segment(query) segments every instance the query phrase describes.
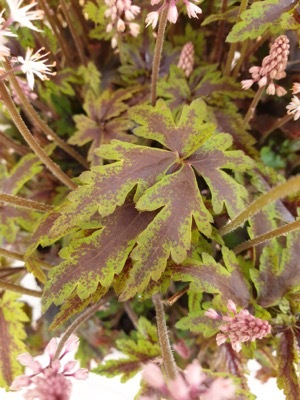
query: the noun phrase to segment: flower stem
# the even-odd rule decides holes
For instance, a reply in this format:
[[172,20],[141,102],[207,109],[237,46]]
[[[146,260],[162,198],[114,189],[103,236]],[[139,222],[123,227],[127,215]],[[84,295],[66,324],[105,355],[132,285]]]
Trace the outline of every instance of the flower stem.
[[0,280],[0,288],[4,290],[7,290],[22,294],[29,295],[34,297],[41,298],[42,296],[42,292],[40,291],[33,290],[22,287],[22,286],[10,283]]
[[225,235],[237,228],[241,225],[247,220],[258,213],[262,208],[271,203],[285,197],[296,193],[300,191],[300,174],[291,178],[285,182],[280,184],[272,189],[268,192],[262,195],[255,200],[242,212],[229,223],[220,229],[219,233],[222,235]]
[[43,163],[53,174],[58,179],[64,184],[71,189],[76,189],[77,186],[73,183],[69,177],[61,170],[59,166],[50,159],[31,134],[20,115],[7,90],[5,85],[0,80],[0,92],[2,100],[10,114],[12,119],[22,135],[24,139],[30,147]]
[[16,142],[9,137],[4,134],[4,133],[0,131],[0,142],[9,148],[13,149],[16,153],[22,156],[27,154],[29,153],[29,149],[21,144]]
[[292,114],[286,114],[285,116],[277,120],[275,124],[272,125],[270,129],[264,132],[262,137],[261,141],[265,141],[265,140],[274,130],[279,128],[288,122],[292,119],[293,119],[294,115]]
[[[234,54],[237,48],[237,43],[231,43],[230,46],[226,64],[225,66],[224,73],[225,76],[229,76],[230,74],[232,63],[234,56]],[[248,5],[248,0],[241,0],[241,1],[237,17],[236,22],[239,22],[240,18],[242,12],[245,11]]]
[[151,103],[154,107],[156,103],[157,93],[157,82],[159,74],[160,63],[163,46],[165,29],[166,29],[168,12],[169,10],[169,6],[162,10],[160,16],[158,29],[155,47],[152,67],[151,88]]
[[248,39],[243,42],[240,53],[240,57],[237,62],[237,63],[234,68],[232,73],[232,77],[236,78],[237,77],[241,67],[243,63],[245,58],[246,52],[249,46],[249,41]]
[[104,302],[104,298],[102,298],[102,299],[88,308],[78,317],[77,317],[67,329],[64,333],[60,341],[56,350],[56,352],[53,359],[54,360],[58,359],[63,348],[65,344],[68,339],[80,326],[83,323],[91,317],[100,307]]
[[288,234],[290,232],[300,229],[300,220],[298,220],[291,223],[281,226],[280,227],[260,235],[251,240],[249,240],[245,242],[240,244],[234,248],[234,253],[238,254],[252,247],[253,247],[277,237]]
[[[35,110],[30,103],[27,98],[24,94],[15,76],[12,73],[9,77],[10,82],[19,98],[22,104],[27,115],[31,120],[33,124],[39,127],[42,132],[46,135],[50,136],[58,145],[60,147],[67,153],[75,159],[82,165],[86,168],[90,168],[88,162],[79,154],[73,149],[63,140],[43,121]],[[4,61],[3,64],[8,74],[13,70],[10,70],[10,65],[8,61]]]
[[[224,34],[225,22],[223,19],[219,21],[217,34],[216,35],[216,41],[214,46],[212,59],[215,63],[220,64],[221,60],[223,46],[224,38]],[[221,14],[226,12],[228,4],[228,0],[222,0]]]
[[0,202],[8,203],[22,208],[29,209],[33,211],[42,212],[46,212],[51,210],[52,206],[31,200],[25,199],[24,198],[8,194],[2,193],[0,193]]
[[262,96],[264,89],[264,87],[260,87],[256,93],[250,105],[246,115],[244,118],[243,122],[245,125],[249,123],[253,116],[257,105]]
[[85,65],[87,64],[87,61],[83,45],[81,40],[78,34],[70,17],[70,13],[66,4],[64,0],[60,0],[60,4],[62,8],[64,16],[68,25],[68,27],[72,36],[75,46],[78,52],[79,57],[82,64]]
[[156,315],[158,337],[163,359],[163,363],[166,375],[169,380],[173,380],[177,374],[177,370],[176,365],[171,348],[168,333],[168,331],[165,319],[165,315],[162,301],[159,294],[155,294],[152,298],[155,307]]
[[[19,253],[10,251],[2,248],[0,248],[0,256],[24,262],[26,262],[24,255]],[[51,270],[53,267],[53,265],[47,263],[34,257],[31,258],[40,265],[42,269],[47,270]]]

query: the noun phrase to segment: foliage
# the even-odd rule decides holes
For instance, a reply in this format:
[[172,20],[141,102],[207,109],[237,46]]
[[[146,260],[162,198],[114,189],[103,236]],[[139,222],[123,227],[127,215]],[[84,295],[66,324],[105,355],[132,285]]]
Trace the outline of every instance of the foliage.
[[[168,377],[168,335],[175,352],[175,361],[182,371],[200,362],[211,387],[215,377],[229,378],[236,384],[236,397],[241,400],[253,398],[246,381],[247,361],[254,358],[262,367],[256,377],[264,382],[273,376],[289,400],[300,399],[299,378],[300,230],[287,233],[299,221],[300,189],[299,135],[300,85],[297,81],[297,44],[299,40],[300,6],[297,0],[219,1],[183,2],[133,1],[134,8],[126,9],[131,1],[118,1],[111,9],[107,1],[65,2],[46,0],[44,20],[32,14],[29,23],[10,18],[10,8],[1,0],[5,24],[1,31],[1,53],[0,112],[0,242],[0,384],[7,389],[14,378],[23,371],[15,359],[28,345],[35,355],[57,333],[77,330],[82,340],[77,357],[87,368],[93,358],[99,364],[94,371],[109,377],[120,375],[123,383],[149,364],[163,365],[164,376]],[[234,350],[220,331],[220,319],[231,321],[239,315],[241,324],[253,321],[268,332],[255,341],[244,340],[239,353],[238,339]],[[30,306],[25,307],[12,291],[27,292],[22,279],[27,272],[33,273],[39,290],[28,292],[41,297],[43,314],[33,327]],[[159,315],[157,299],[163,299],[169,331],[162,341],[162,329],[152,324]],[[166,29],[151,30],[157,10],[161,22],[164,6],[178,8],[166,14]],[[33,61],[21,64],[27,47],[37,50],[38,67]],[[158,394],[145,380],[138,395],[150,398]],[[285,232],[266,242],[256,241],[263,234],[284,228]],[[274,47],[274,39],[285,34],[285,48]],[[123,353],[115,359],[103,359],[113,348]],[[229,222],[240,226],[227,234],[223,227]],[[34,88],[30,89],[23,77],[29,78],[34,73]],[[238,246],[249,240],[250,248],[242,252]],[[42,45],[50,60],[39,59]],[[277,184],[286,185],[284,195],[277,188]],[[294,96],[286,114],[291,88]],[[26,1],[27,5],[36,10],[40,5]],[[2,36],[9,28],[16,36]],[[151,23],[145,28],[145,17]]]

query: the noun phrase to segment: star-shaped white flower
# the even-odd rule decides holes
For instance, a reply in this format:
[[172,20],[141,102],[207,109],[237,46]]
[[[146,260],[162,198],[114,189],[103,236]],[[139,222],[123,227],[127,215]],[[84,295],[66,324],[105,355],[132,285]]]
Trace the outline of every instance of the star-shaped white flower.
[[294,120],[296,120],[300,118],[300,100],[297,96],[293,96],[293,98],[286,108],[288,109],[287,114],[294,114]]
[[30,88],[33,89],[34,85],[34,73],[42,80],[49,80],[46,74],[51,75],[55,75],[56,73],[51,71],[50,68],[55,66],[55,62],[51,64],[44,64],[49,60],[45,57],[49,54],[47,53],[41,56],[40,52],[44,49],[42,48],[33,54],[33,49],[27,49],[26,53],[25,58],[21,57],[22,56],[17,57],[18,62],[21,62],[20,69],[22,72],[26,73],[26,77]]
[[9,22],[17,22],[22,27],[26,27],[33,30],[38,31],[42,31],[33,25],[31,21],[43,19],[45,13],[41,10],[30,10],[37,5],[36,1],[28,5],[21,7],[23,0],[6,0],[10,10]]

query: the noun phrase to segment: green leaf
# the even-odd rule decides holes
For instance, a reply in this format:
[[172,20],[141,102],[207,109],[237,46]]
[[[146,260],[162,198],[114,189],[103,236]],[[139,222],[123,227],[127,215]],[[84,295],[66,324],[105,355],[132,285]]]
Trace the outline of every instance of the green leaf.
[[84,83],[87,87],[89,89],[96,95],[100,94],[99,93],[101,80],[101,74],[97,67],[94,63],[90,61],[86,66],[82,65],[78,68],[77,73],[80,77],[82,77]]
[[277,351],[278,368],[277,375],[277,383],[279,388],[283,390],[287,400],[298,400],[300,397],[300,385],[297,368],[299,364],[299,359],[297,346],[294,335],[293,330],[288,329],[280,335],[280,338]]
[[61,304],[75,292],[81,300],[86,299],[96,291],[99,283],[104,287],[109,288],[115,275],[120,273],[124,265],[129,254],[136,242],[136,238],[140,232],[144,230],[154,217],[155,213],[139,213],[132,203],[126,203],[116,210],[114,214],[102,220],[103,225],[103,229],[97,230],[89,236],[79,239],[74,237],[69,246],[60,251],[60,256],[67,259],[51,270],[49,274],[49,279],[45,287],[43,295],[43,305],[44,309],[48,308],[53,301],[56,304]]
[[15,377],[22,374],[23,368],[16,359],[19,354],[26,352],[26,347],[22,340],[26,339],[26,334],[24,329],[23,322],[27,322],[28,318],[22,309],[23,303],[16,301],[19,299],[19,295],[11,292],[2,292],[0,296],[0,329],[1,333],[0,348],[0,387],[5,387],[7,390]]
[[127,299],[145,288],[151,279],[157,281],[165,269],[169,255],[177,263],[183,262],[187,255],[187,251],[190,247],[191,243],[191,237],[192,221],[194,220],[199,230],[209,237],[211,233],[211,227],[212,217],[205,207],[199,191],[194,173],[190,166],[185,165],[176,173],[168,175],[147,191],[138,201],[136,205],[137,209],[142,211],[147,210],[151,211],[163,208],[142,234],[137,239],[138,246],[132,251],[131,258],[135,261],[120,297],[121,301]]
[[149,323],[145,318],[141,317],[138,323],[138,329],[136,338],[132,339],[122,339],[116,341],[116,348],[128,357],[115,360],[107,360],[96,368],[92,372],[111,377],[121,375],[121,382],[123,383],[134,376],[142,369],[142,363],[146,363],[149,361],[153,360],[161,355],[161,351],[157,341],[156,328]]
[[244,171],[253,165],[253,161],[241,151],[237,150],[225,151],[232,145],[232,137],[225,133],[216,134],[210,138],[193,154],[188,159],[199,175],[203,177],[210,189],[211,193],[214,212],[218,214],[222,212],[224,202],[230,217],[233,217],[244,209],[244,201],[247,197],[248,193],[246,189],[238,183],[226,172],[221,169],[231,169],[235,171]]
[[233,28],[225,40],[232,43],[246,40],[247,39],[255,39],[265,33],[267,29],[279,22],[281,15],[293,9],[298,2],[297,0],[265,0],[254,2],[249,9],[244,11],[241,15],[241,21],[235,24]]

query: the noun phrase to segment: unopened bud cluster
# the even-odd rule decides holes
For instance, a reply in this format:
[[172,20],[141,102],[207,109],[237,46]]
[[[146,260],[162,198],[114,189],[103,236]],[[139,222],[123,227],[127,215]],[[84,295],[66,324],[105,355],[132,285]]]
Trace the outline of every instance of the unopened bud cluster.
[[267,321],[257,318],[250,314],[248,310],[242,310],[237,313],[236,306],[232,300],[229,300],[227,304],[227,309],[233,316],[229,314],[222,317],[213,309],[209,309],[205,314],[208,317],[215,320],[221,320],[224,322],[219,326],[219,330],[223,333],[219,333],[216,338],[217,344],[220,345],[224,343],[228,338],[230,341],[233,349],[238,353],[241,349],[241,342],[254,341],[257,339],[261,339],[271,332],[271,326]]
[[286,94],[286,90],[282,87],[274,83],[274,80],[278,80],[283,78],[287,75],[285,71],[288,59],[290,45],[289,44],[289,39],[284,35],[280,35],[274,42],[271,46],[270,49],[269,55],[264,58],[261,67],[257,66],[251,67],[249,70],[252,76],[252,79],[244,80],[241,82],[243,90],[249,89],[254,83],[258,83],[259,87],[267,86],[266,92],[270,95],[274,95],[276,93],[277,96],[282,96]]
[[108,7],[104,14],[105,18],[110,18],[111,22],[106,26],[106,32],[117,31],[113,36],[111,43],[113,48],[117,48],[117,32],[124,32],[127,26],[128,26],[130,34],[135,37],[139,34],[140,30],[139,24],[132,22],[135,18],[140,12],[140,7],[132,4],[132,0],[105,0],[105,3]]
[[193,70],[194,64],[194,47],[192,43],[193,42],[187,42],[183,47],[180,56],[178,64],[177,64],[179,68],[181,68],[184,72],[186,77],[190,76]]

